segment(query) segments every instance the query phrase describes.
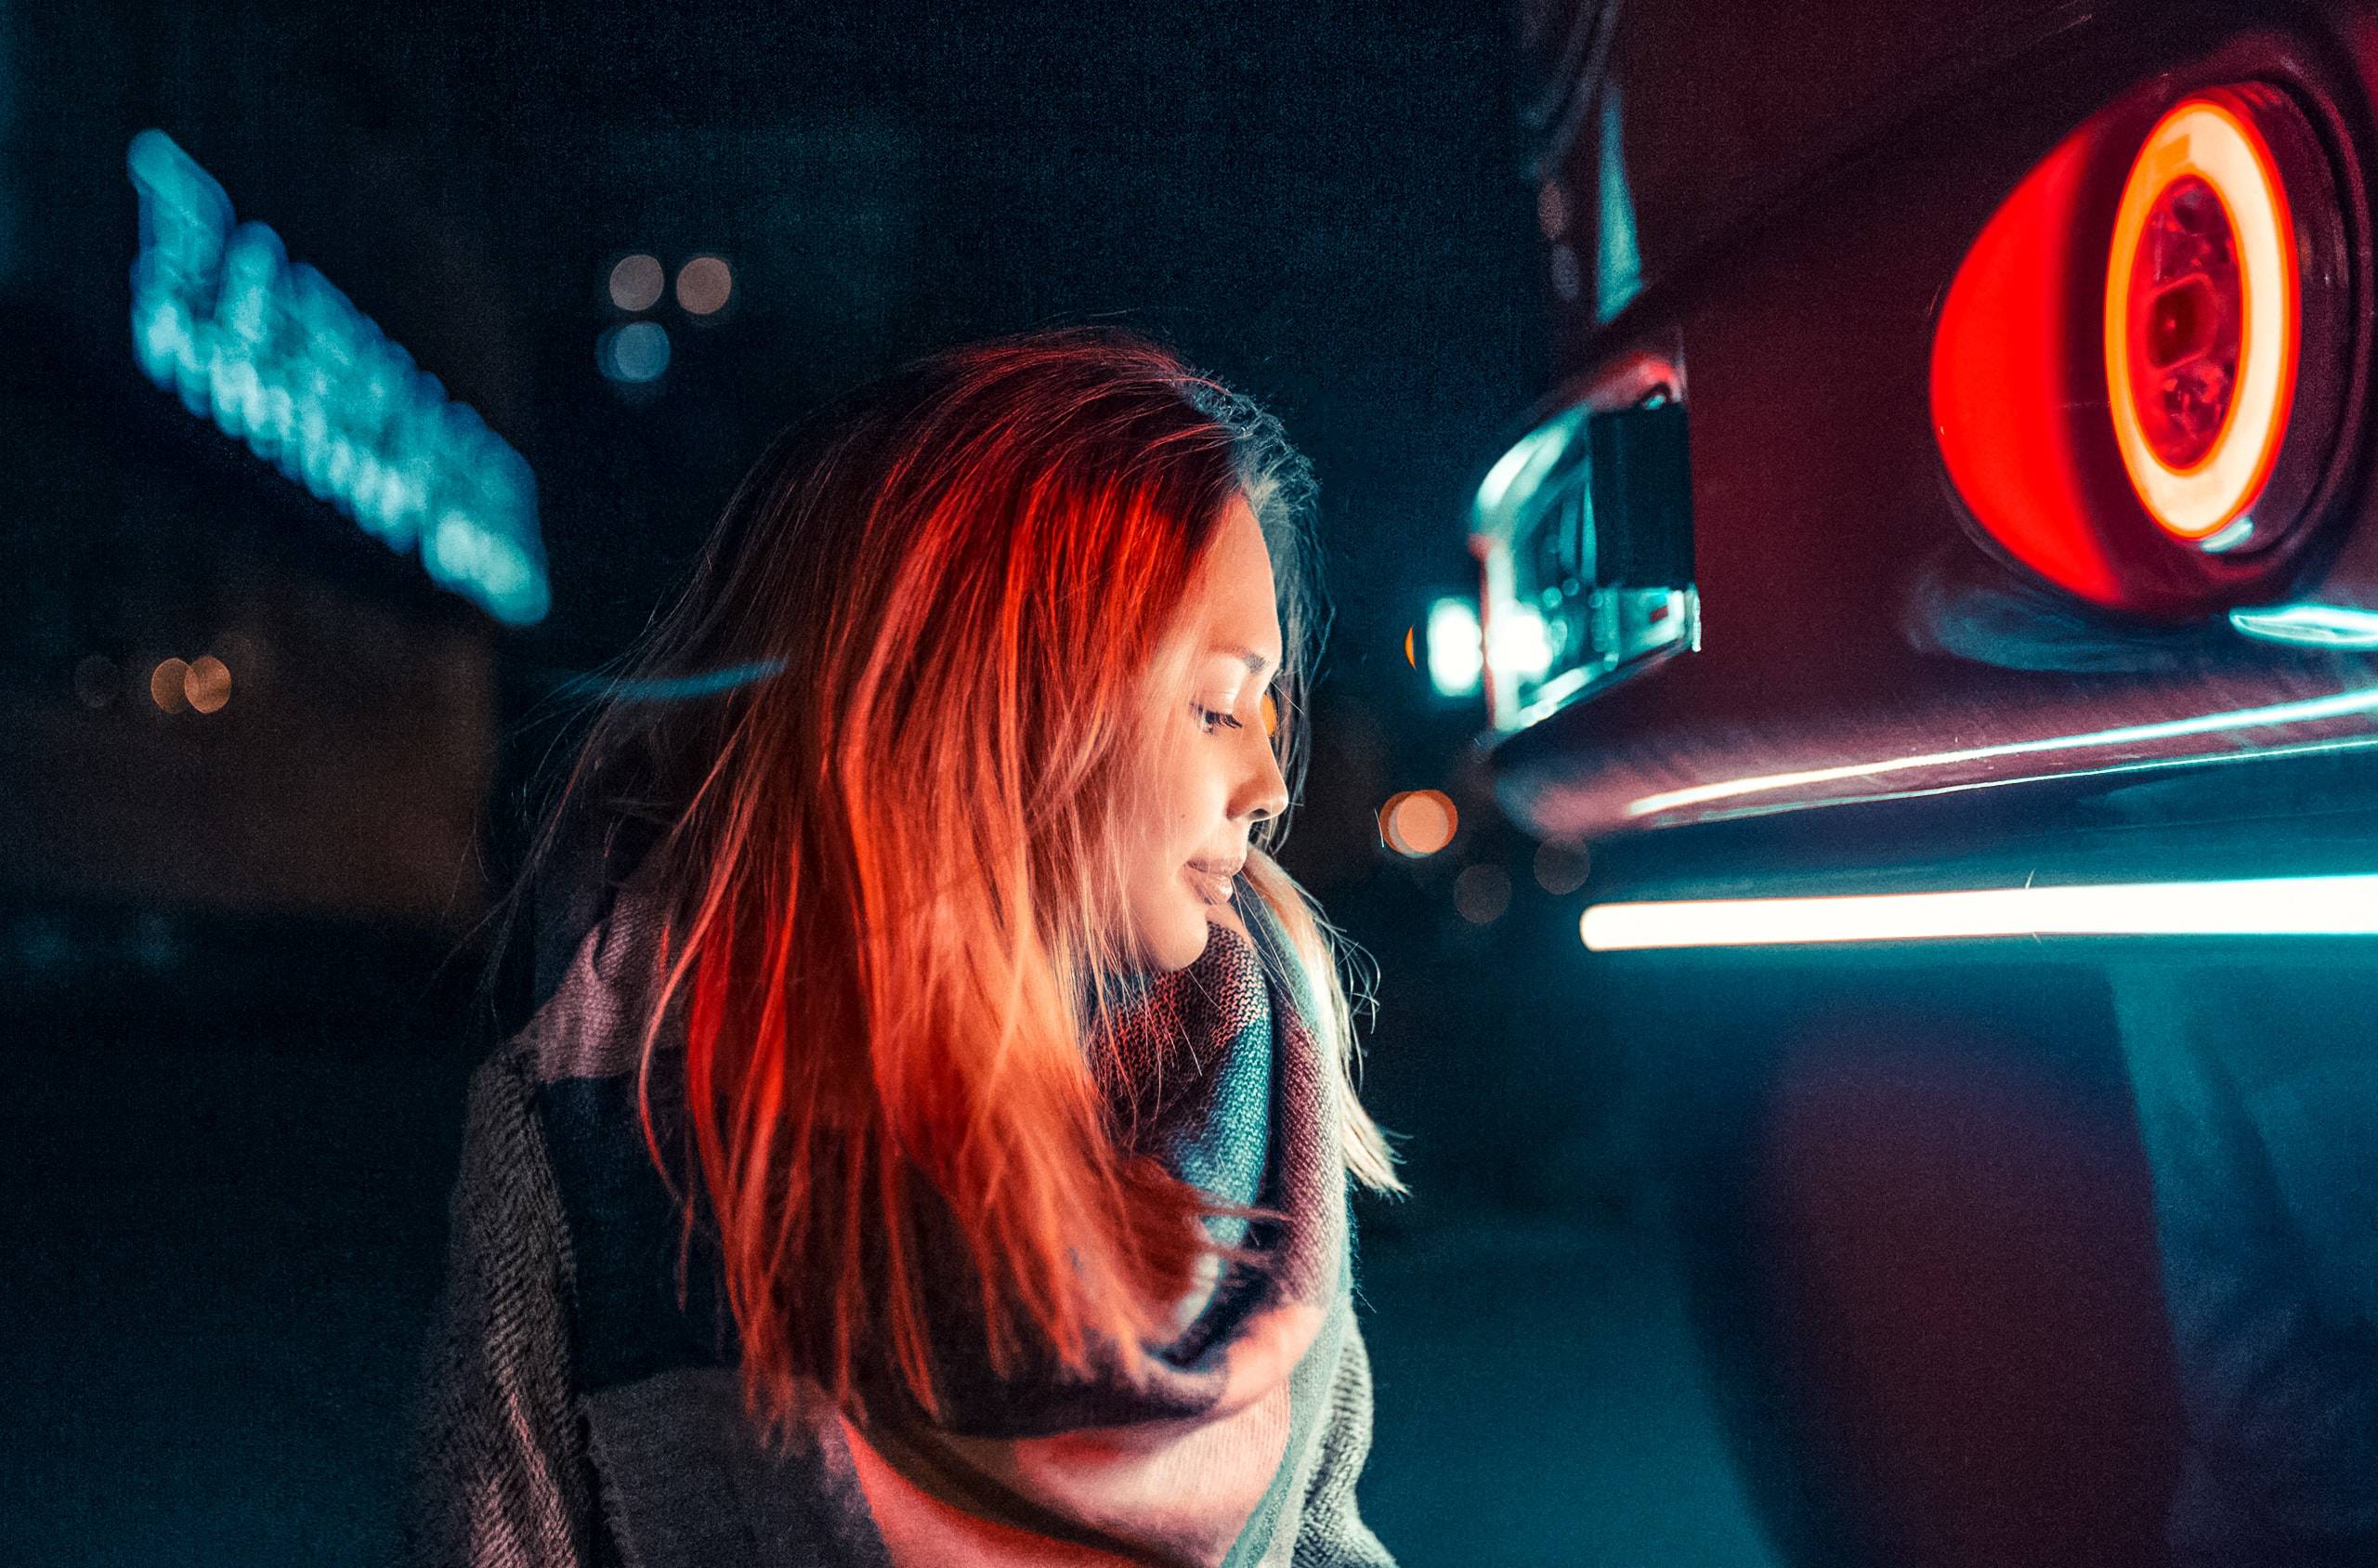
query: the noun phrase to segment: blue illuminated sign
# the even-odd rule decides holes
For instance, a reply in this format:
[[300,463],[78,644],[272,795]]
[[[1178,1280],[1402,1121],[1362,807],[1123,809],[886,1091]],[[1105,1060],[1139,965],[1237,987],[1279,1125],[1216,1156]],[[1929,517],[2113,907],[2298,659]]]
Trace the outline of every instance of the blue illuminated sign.
[[432,578],[510,624],[533,624],[546,614],[551,599],[529,464],[469,407],[448,399],[441,385],[310,265],[288,263],[282,242],[269,228],[253,221],[236,225],[225,189],[163,132],[149,128],[132,138],[126,163],[139,199],[140,252],[131,272],[134,350],[144,373],[320,498],[332,502],[394,550],[416,549]]

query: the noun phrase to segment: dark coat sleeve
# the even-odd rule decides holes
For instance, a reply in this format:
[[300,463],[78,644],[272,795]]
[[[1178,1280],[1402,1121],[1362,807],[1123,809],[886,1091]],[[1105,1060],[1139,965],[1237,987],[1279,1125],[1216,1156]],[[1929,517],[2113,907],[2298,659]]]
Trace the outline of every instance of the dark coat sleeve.
[[564,1312],[568,1266],[557,1196],[517,1051],[509,1046],[480,1065],[471,1078],[460,1170],[450,1202],[451,1233],[446,1277],[422,1357],[404,1526],[404,1561],[412,1568],[594,1568],[613,1561],[597,1517],[594,1479],[571,1384]]

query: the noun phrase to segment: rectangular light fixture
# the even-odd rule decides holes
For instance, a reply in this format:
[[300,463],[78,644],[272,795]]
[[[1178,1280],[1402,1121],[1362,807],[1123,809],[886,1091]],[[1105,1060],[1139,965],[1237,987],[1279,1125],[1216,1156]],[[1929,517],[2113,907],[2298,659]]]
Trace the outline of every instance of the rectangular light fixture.
[[1897,894],[1606,903],[1587,908],[1579,923],[1585,947],[1593,951],[2056,936],[2378,935],[2378,874],[2345,874],[2217,881],[2029,886]]

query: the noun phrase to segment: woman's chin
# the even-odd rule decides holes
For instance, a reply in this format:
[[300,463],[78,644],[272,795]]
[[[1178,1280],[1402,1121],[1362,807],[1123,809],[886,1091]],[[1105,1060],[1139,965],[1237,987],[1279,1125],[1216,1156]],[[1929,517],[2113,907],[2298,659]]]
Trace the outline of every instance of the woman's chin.
[[1154,966],[1162,971],[1176,971],[1189,967],[1204,956],[1217,928],[1229,930],[1251,945],[1252,939],[1235,908],[1230,905],[1207,905],[1200,902],[1190,906],[1189,911],[1152,956]]
[[1200,915],[1194,920],[1180,921],[1143,939],[1138,948],[1138,961],[1150,972],[1161,973],[1188,968],[1202,956],[1210,935],[1211,924]]

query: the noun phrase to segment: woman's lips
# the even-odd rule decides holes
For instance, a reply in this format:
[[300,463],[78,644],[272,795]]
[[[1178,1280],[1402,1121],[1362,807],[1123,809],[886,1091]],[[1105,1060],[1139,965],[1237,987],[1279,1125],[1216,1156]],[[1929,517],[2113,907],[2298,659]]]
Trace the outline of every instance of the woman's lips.
[[1192,866],[1184,866],[1182,874],[1204,903],[1216,906],[1227,905],[1232,898],[1233,883],[1230,878]]

